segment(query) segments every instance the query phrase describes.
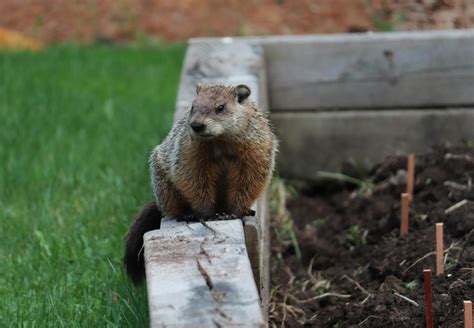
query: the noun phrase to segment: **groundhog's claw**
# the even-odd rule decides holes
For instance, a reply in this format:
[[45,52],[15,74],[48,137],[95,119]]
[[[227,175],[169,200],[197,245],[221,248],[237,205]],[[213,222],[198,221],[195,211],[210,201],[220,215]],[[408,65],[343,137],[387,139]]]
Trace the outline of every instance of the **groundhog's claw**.
[[217,214],[215,220],[227,220],[240,219],[237,215],[233,214],[221,213],[222,214]]
[[248,209],[246,213],[243,215],[248,216],[255,216],[256,212],[253,210],[252,209]]

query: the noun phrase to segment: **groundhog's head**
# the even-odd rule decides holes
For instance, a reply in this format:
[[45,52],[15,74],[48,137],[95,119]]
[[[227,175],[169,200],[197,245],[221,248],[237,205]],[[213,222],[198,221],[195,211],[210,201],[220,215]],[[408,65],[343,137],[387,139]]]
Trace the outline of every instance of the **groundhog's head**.
[[192,104],[189,117],[189,128],[191,135],[198,138],[209,139],[221,136],[230,136],[241,133],[245,128],[246,121],[249,117],[249,110],[253,110],[251,105],[250,107],[248,98],[251,92],[249,88],[245,85],[241,85],[234,87],[228,87],[219,85],[211,86],[198,86],[196,90],[197,95]]

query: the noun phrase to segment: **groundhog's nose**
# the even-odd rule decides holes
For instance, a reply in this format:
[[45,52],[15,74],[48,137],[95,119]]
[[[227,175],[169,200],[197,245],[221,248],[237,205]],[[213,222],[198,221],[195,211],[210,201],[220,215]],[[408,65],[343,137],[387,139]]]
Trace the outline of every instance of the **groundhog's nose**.
[[206,125],[202,123],[198,122],[193,122],[189,125],[191,125],[192,130],[198,133],[203,132],[205,129]]

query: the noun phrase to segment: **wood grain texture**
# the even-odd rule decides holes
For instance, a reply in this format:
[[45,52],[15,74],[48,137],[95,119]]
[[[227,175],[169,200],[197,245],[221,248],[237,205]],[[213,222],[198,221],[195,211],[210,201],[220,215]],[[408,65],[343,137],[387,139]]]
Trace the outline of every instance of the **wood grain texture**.
[[254,280],[245,244],[242,224],[240,220],[207,222],[207,226],[200,223],[182,224],[146,233],[144,237],[148,293],[151,327],[209,327],[213,326],[232,327],[262,327],[266,325],[260,307],[260,300]]
[[227,41],[255,44],[260,45],[264,50],[267,74],[270,106],[272,111],[302,111],[328,109],[382,108],[464,106],[474,104],[474,30],[465,30],[401,32],[321,35],[253,37],[235,38],[199,38],[191,40],[191,44],[221,43]]
[[272,111],[335,109],[380,108],[463,106],[474,104],[474,30],[442,32],[435,31],[420,33],[374,33],[357,35],[292,38],[283,39],[279,42],[271,39],[262,41],[266,59]]
[[342,162],[353,159],[369,167],[390,155],[405,155],[410,152],[426,152],[433,145],[446,142],[461,142],[465,140],[474,140],[474,107],[463,109],[429,110],[387,110],[381,111],[375,110],[305,113],[273,113],[272,118],[277,134],[280,138],[280,153],[277,159],[280,174],[287,177],[317,179],[319,170],[330,171],[340,171]]
[[251,42],[241,41],[230,39],[220,39],[216,38],[208,41],[198,42],[190,42],[185,56],[178,93],[176,105],[175,120],[182,116],[189,108],[194,97],[197,84],[213,84],[217,83],[227,85],[248,84],[252,91],[250,99],[256,102],[260,108],[266,108],[267,101],[266,90],[266,76],[263,53],[262,47]]

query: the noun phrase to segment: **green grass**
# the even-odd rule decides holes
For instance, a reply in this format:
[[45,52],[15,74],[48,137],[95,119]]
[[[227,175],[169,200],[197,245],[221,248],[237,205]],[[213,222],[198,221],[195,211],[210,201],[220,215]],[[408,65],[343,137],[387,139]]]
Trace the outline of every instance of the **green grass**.
[[133,216],[145,202],[152,198],[147,161],[150,152],[166,135],[171,125],[179,74],[184,52],[184,45],[149,48],[124,48],[63,46],[40,53],[0,53],[0,327],[146,327],[148,319],[145,288],[134,289],[124,275],[121,264],[124,237]]

